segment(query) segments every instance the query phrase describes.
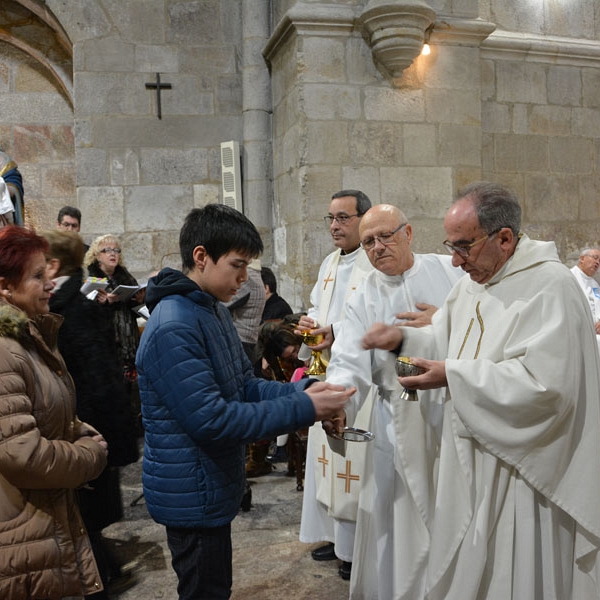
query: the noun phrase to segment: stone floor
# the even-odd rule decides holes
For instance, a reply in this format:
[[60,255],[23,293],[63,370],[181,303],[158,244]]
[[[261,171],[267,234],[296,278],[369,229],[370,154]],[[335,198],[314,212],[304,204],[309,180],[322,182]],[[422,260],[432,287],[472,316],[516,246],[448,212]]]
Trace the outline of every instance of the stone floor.
[[[250,512],[240,512],[232,524],[233,556],[233,581],[232,600],[275,600],[292,597],[296,600],[344,600],[348,598],[349,584],[338,576],[339,561],[317,562],[310,557],[310,551],[321,544],[307,545],[298,541],[303,492],[297,492],[295,479],[285,475],[285,465],[278,466],[278,470],[268,475],[250,480],[253,494],[253,504]],[[103,530],[112,546],[125,561],[136,563],[137,584],[115,597],[124,600],[177,600],[176,577],[170,564],[170,555],[166,543],[164,527],[156,524],[149,516],[141,492],[141,461],[122,470],[122,486],[125,509],[124,520]]]

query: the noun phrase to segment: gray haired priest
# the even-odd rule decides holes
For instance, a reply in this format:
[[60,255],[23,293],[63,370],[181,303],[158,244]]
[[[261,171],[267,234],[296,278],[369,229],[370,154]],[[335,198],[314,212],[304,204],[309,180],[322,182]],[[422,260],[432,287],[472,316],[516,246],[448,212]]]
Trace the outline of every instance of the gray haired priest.
[[576,280],[560,260],[553,242],[534,241],[520,231],[521,208],[511,191],[494,183],[478,182],[461,191],[445,216],[444,226],[453,263],[469,274],[456,285],[428,328],[393,328],[381,323],[366,333],[363,343],[368,348],[401,349],[425,373],[399,379],[402,385],[418,391],[447,387],[435,507],[424,599],[431,600],[516,600],[540,598],[590,600],[599,598],[598,574],[600,539],[600,367],[590,310]]

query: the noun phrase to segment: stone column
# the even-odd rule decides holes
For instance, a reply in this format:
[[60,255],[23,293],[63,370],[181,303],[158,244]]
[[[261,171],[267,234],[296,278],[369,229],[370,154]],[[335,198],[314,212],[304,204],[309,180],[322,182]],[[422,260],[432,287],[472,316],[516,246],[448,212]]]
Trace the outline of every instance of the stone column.
[[269,37],[270,21],[269,0],[243,0],[242,65],[243,152],[243,178],[244,212],[260,231],[265,247],[265,255],[263,261],[267,263],[271,262],[271,238],[273,189],[272,185],[271,100],[270,73],[261,52]]

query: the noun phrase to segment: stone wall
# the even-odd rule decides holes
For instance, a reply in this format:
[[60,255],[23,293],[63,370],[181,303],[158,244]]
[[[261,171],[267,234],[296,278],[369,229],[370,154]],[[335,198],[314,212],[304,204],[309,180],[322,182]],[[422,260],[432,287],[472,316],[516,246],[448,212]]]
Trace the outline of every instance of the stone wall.
[[[366,2],[295,3],[282,18],[286,25],[275,30],[266,53],[271,62],[274,96],[274,161],[275,199],[282,206],[276,260],[282,263],[282,293],[304,307],[322,257],[333,248],[322,221],[331,193],[343,188],[360,188],[375,202],[386,202],[401,206],[415,227],[414,249],[421,252],[442,251],[443,216],[456,190],[474,179],[487,178],[511,185],[523,201],[525,230],[537,238],[555,239],[562,259],[571,264],[583,246],[600,243],[598,188],[600,184],[597,87],[600,76],[599,12],[592,1],[572,2],[558,8],[556,3],[440,1],[430,3],[438,12],[430,37],[431,55],[418,57],[397,79],[387,77],[371,52],[359,19]],[[303,224],[299,219],[299,209],[307,216]],[[562,37],[568,30],[575,39]]]
[[[245,208],[265,239],[264,263],[273,267],[280,280],[280,291],[296,309],[305,308],[320,261],[333,247],[323,219],[332,193],[343,188],[362,188],[374,201],[399,205],[413,222],[417,252],[442,251],[443,215],[457,187],[482,176],[512,185],[523,200],[525,229],[537,238],[556,239],[561,257],[568,262],[587,244],[600,244],[600,7],[594,0],[537,0],[427,0],[436,17],[426,33],[433,52],[417,58],[400,74],[390,75],[375,52],[361,16],[385,0],[94,0],[5,0],[0,8],[0,145],[15,158],[24,176],[29,221],[37,227],[53,226],[58,207],[70,202],[82,208],[85,239],[108,232],[121,236],[127,264],[140,278],[165,265],[178,266],[177,232],[188,209],[221,199],[220,141],[241,141]],[[162,119],[157,118],[156,93],[145,88],[158,74],[173,87],[162,92]]]
[[[63,23],[73,43],[78,203],[82,211],[96,226],[93,233],[101,233],[107,229],[123,238],[127,263],[135,273],[146,273],[167,265],[178,265],[178,231],[185,216],[192,207],[218,200],[220,187],[220,142],[241,137],[240,7],[234,0],[191,2],[152,0],[130,0],[123,2],[101,0],[94,3],[94,15],[89,14],[90,4],[77,2],[78,10],[72,10],[72,3],[48,2]],[[146,89],[145,84],[155,81],[155,73],[160,73],[162,82],[171,84],[172,88],[161,93],[162,118],[158,120],[156,92]]]
[[[27,10],[9,0],[0,7],[0,114],[0,146],[17,164],[23,178],[26,220],[38,229],[54,227],[59,207],[76,202],[75,161],[72,105],[68,93],[49,69],[50,63],[58,70],[68,68],[70,57],[57,36],[49,34],[47,27]],[[6,41],[11,38],[22,40],[23,50]],[[20,32],[26,32],[26,43]],[[33,57],[36,52],[40,58]]]
[[393,85],[379,70],[356,22],[356,7],[321,3],[318,16],[312,6],[297,4],[288,15],[289,25],[278,39],[276,31],[267,50],[272,72],[274,124],[274,174],[276,203],[282,208],[274,261],[285,265],[280,274],[281,293],[303,308],[308,305],[308,294],[322,258],[334,248],[322,218],[327,212],[331,194],[346,187],[364,190],[374,203],[384,202],[400,206],[414,225],[416,237],[413,247],[418,251],[443,251],[443,216],[456,188],[481,176],[481,150],[480,51],[477,44],[434,46],[431,56],[418,58]]

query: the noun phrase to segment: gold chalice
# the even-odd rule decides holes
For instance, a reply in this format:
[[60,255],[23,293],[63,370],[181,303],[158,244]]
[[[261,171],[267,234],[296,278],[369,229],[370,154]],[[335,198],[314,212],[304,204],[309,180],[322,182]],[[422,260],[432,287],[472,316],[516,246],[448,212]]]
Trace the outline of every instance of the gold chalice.
[[[414,376],[424,373],[425,370],[413,364],[412,363],[410,358],[405,356],[399,356],[396,361],[395,366],[397,375],[401,377]],[[404,388],[400,396],[401,400],[415,401],[418,399],[416,390],[412,390],[407,388]]]
[[[326,372],[327,362],[323,359],[321,350],[311,350],[311,363],[306,372],[307,375],[312,376],[316,376],[325,375]],[[311,330],[307,331],[303,331],[301,334],[304,343],[309,347],[322,343],[324,338],[323,334],[316,334]]]

